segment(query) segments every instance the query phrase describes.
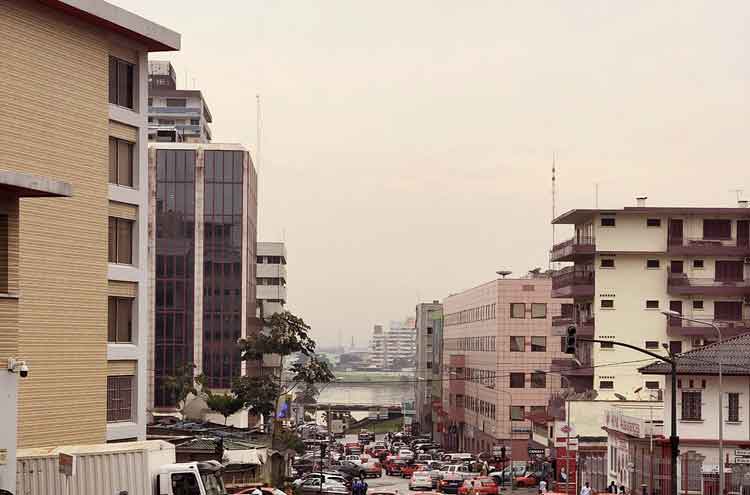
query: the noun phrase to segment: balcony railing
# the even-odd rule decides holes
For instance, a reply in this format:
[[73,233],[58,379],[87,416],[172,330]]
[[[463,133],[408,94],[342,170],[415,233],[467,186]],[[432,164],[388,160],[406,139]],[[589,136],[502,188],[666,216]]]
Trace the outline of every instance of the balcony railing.
[[201,116],[201,109],[194,107],[160,107],[148,106],[148,113],[152,115],[172,115]]
[[720,328],[722,334],[722,338],[727,338],[750,332],[750,320],[746,319],[729,320],[717,319],[713,316],[703,317],[690,317],[696,321],[682,320],[678,318],[667,318],[667,333],[671,336],[697,336],[706,337],[710,339],[716,339],[718,336],[714,328],[708,325],[709,323],[715,325]]
[[595,240],[593,236],[583,236],[579,237],[575,237],[554,245],[550,252],[551,260],[554,261],[573,261],[578,256],[593,255],[595,251]]
[[697,294],[719,296],[742,296],[750,294],[750,280],[740,280],[736,281],[689,277],[684,273],[669,273],[667,287],[668,293],[679,295],[688,295]]
[[577,266],[573,266],[564,268],[553,273],[552,280],[552,297],[592,297],[594,292],[594,271],[589,268],[584,268]]
[[564,375],[577,376],[589,376],[593,375],[593,342],[578,342],[574,356],[568,356],[561,358],[555,358],[552,362],[552,371],[559,372]]
[[559,316],[552,318],[552,335],[561,336],[566,335],[567,328],[571,325],[575,325],[577,329],[577,334],[583,336],[590,337],[594,335],[594,318],[592,317],[575,319],[571,317],[565,317]]
[[742,256],[750,254],[750,243],[746,240],[739,240],[735,238],[713,239],[701,237],[692,237],[670,236],[668,239],[668,251],[672,254],[695,255],[729,255]]

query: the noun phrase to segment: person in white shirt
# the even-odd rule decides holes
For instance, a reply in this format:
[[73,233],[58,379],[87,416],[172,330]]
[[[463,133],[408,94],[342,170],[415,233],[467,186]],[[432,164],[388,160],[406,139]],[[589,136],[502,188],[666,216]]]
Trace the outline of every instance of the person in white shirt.
[[542,479],[539,483],[539,492],[542,494],[546,494],[547,492],[547,483],[545,479]]
[[589,482],[586,482],[584,486],[581,488],[580,495],[592,495],[592,490],[590,486]]

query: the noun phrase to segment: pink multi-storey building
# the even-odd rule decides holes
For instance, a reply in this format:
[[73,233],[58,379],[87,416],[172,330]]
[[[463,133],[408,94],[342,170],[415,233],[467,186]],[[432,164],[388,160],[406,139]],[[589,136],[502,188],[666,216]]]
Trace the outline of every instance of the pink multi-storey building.
[[498,279],[450,296],[444,300],[444,334],[443,409],[449,413],[443,426],[446,446],[460,451],[489,452],[501,445],[511,448],[514,460],[527,460],[529,448],[544,448],[531,441],[531,417],[545,417],[547,404],[551,394],[559,391],[561,383],[560,375],[548,373],[554,359],[561,358],[561,336],[552,332],[552,317],[561,315],[561,305],[569,301],[551,298],[551,278],[538,275],[517,279]]

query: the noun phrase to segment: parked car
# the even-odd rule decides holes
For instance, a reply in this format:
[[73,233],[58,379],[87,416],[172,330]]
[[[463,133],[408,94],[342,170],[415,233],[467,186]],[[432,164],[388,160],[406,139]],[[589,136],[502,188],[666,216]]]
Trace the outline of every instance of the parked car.
[[297,492],[302,495],[314,495],[323,493],[329,495],[349,495],[349,490],[345,485],[331,481],[329,482],[324,482],[321,488],[321,482],[320,478],[311,478],[303,483],[297,488]]
[[327,472],[321,473],[314,473],[308,473],[297,479],[292,483],[294,487],[298,487],[308,480],[315,478],[320,479],[322,476],[326,482],[331,481],[340,483],[346,486],[348,483],[345,477],[338,473],[331,473]]
[[525,474],[526,470],[525,466],[514,466],[511,470],[510,466],[501,471],[496,471],[489,473],[489,476],[493,478],[499,484],[501,480],[504,483],[510,483],[512,480]]
[[412,460],[416,457],[413,451],[409,449],[401,448],[403,449],[399,449],[398,453],[398,457],[402,459],[408,460]]
[[473,495],[476,493],[483,495],[498,495],[498,486],[491,477],[479,477],[471,480],[464,480],[463,484],[458,490],[459,495]]
[[401,475],[402,471],[402,468],[406,465],[406,461],[398,459],[392,459],[386,466],[386,474],[391,476],[396,475]]
[[376,477],[382,477],[382,466],[379,461],[371,460],[361,465],[366,471],[366,475]]
[[448,474],[453,474],[459,476],[463,479],[472,479],[477,477],[481,475],[481,473],[472,471],[466,464],[449,464],[443,466],[443,470],[444,476]]
[[429,471],[415,471],[411,476],[409,483],[409,489],[412,490],[420,489],[431,490],[433,486],[431,477]]
[[519,487],[532,487],[538,485],[539,481],[541,478],[541,472],[527,472],[521,476],[515,478],[516,484]]
[[339,472],[344,473],[352,477],[365,477],[366,473],[366,469],[360,464],[355,463],[350,461],[342,461],[340,466],[336,468]]
[[415,472],[420,471],[428,471],[427,465],[423,464],[413,464],[408,462],[402,467],[401,471],[402,477],[407,478],[411,477]]
[[463,484],[464,480],[463,477],[456,473],[449,473],[445,475],[444,473],[439,485],[439,488],[442,493],[448,493],[457,494],[459,489]]

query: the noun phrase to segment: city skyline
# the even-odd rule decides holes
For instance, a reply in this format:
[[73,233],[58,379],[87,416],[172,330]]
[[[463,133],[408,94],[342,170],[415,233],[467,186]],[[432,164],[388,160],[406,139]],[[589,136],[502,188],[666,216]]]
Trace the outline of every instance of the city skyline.
[[[443,2],[379,3],[302,2],[291,5],[243,4],[194,16],[200,4],[117,0],[117,4],[179,30],[185,38],[181,53],[153,56],[174,62],[181,87],[194,85],[207,94],[214,117],[214,142],[244,142],[255,155],[255,94],[261,94],[263,133],[260,161],[259,240],[285,240],[295,263],[288,308],[312,324],[314,336],[323,344],[335,343],[341,328],[366,336],[374,323],[398,318],[418,302],[431,301],[494,278],[496,269],[511,269],[517,277],[536,265],[546,269],[551,238],[551,156],[556,153],[558,188],[557,212],[594,204],[595,183],[599,184],[599,207],[634,205],[636,195],[648,195],[650,206],[733,206],[737,196],[730,190],[744,187],[744,147],[748,110],[747,31],[743,25],[750,6],[735,1],[718,10],[707,2],[607,4],[577,10],[541,3],[504,3],[467,6]],[[437,270],[448,260],[460,260],[461,270]],[[559,228],[558,239],[570,234]]]

